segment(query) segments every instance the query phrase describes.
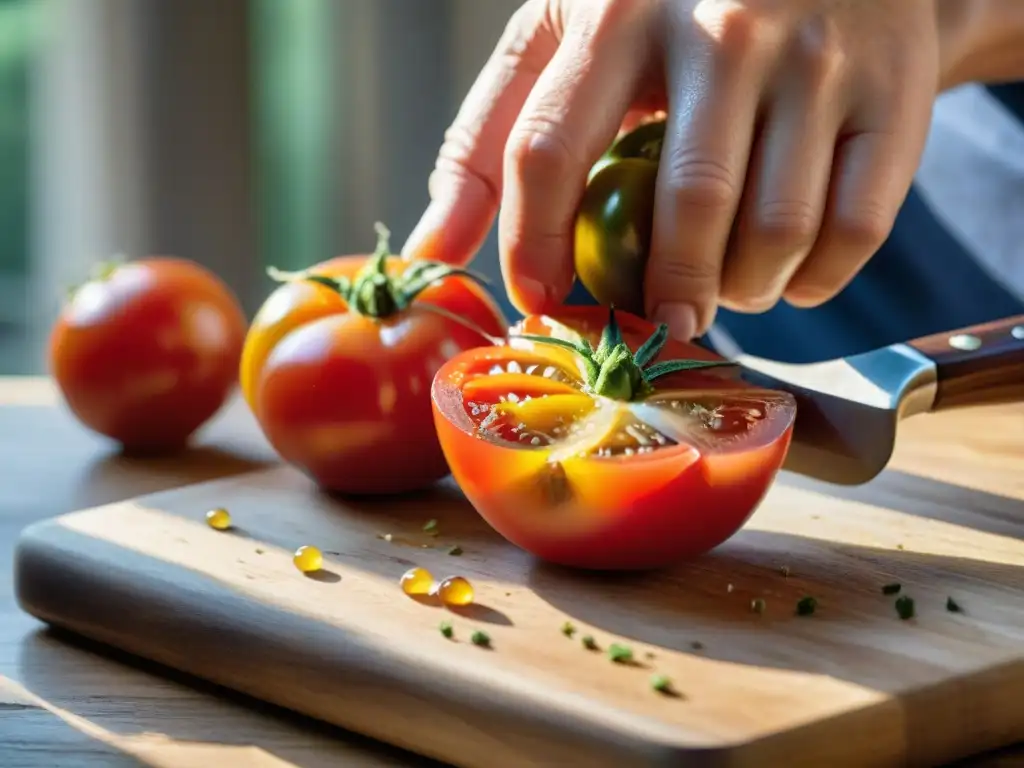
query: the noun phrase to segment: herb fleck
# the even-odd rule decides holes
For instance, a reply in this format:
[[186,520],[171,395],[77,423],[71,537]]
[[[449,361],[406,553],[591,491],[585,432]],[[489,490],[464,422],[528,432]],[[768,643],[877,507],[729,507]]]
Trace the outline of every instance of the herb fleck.
[[883,586],[882,589],[882,593],[885,595],[894,595],[899,593],[901,589],[901,583],[891,583]]
[[562,625],[561,630],[562,634],[569,638],[573,637],[576,631],[575,626],[571,622],[567,621]]
[[811,596],[805,596],[798,601],[796,607],[796,614],[799,616],[809,616],[813,614],[817,607],[817,600]]
[[752,611],[758,614],[763,614],[766,609],[766,601],[761,598],[756,598],[751,601],[751,611]]
[[904,545],[902,543],[898,543],[896,546],[896,549],[901,551],[905,549]]
[[913,618],[915,614],[915,601],[910,597],[905,595],[896,599],[895,606],[897,612],[901,620],[907,620]]
[[256,554],[261,555],[265,553],[265,550],[261,548],[256,548],[255,550]]
[[673,691],[671,678],[663,674],[656,674],[651,677],[650,682],[652,689],[660,693],[669,693]]
[[432,519],[423,525],[423,531],[431,535],[438,535],[438,523],[436,519]]
[[951,597],[947,597],[946,605],[946,609],[948,612],[959,613],[963,612],[962,607]]
[[483,647],[489,647],[491,642],[489,635],[485,631],[477,630],[471,634],[471,642],[475,645]]
[[628,646],[623,644],[613,643],[608,650],[609,659],[616,663],[629,663],[633,661],[633,650]]
[[453,623],[449,620],[445,620],[440,623],[439,629],[442,635],[447,638],[452,638],[454,634]]
[[598,648],[596,641],[592,635],[586,635],[581,638],[581,642],[584,648],[588,650],[597,650]]
[[463,554],[463,549],[459,545],[455,545],[448,550],[448,555],[453,556],[459,556]]
[[651,660],[655,659],[655,653],[651,651],[647,651],[644,655],[646,659]]

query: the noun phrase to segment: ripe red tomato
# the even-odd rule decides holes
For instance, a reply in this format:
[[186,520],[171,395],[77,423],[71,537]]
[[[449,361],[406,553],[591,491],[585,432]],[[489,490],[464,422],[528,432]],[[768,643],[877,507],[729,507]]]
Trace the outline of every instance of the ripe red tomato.
[[758,505],[782,464],[790,444],[796,406],[790,394],[753,388],[734,375],[736,369],[700,347],[667,340],[667,330],[625,313],[614,313],[602,332],[609,311],[598,307],[571,308],[555,319],[531,315],[511,330],[508,345],[466,351],[445,364],[434,379],[432,397],[437,431],[454,478],[475,508],[505,538],[542,559],[559,564],[592,569],[641,569],[661,567],[714,548],[738,531]]
[[344,256],[329,260],[284,283],[271,294],[255,318],[246,341],[241,368],[242,389],[267,438],[282,458],[308,473],[323,489],[350,494],[397,493],[423,488],[449,473],[433,427],[429,396],[430,384],[438,368],[455,354],[504,336],[508,324],[492,298],[461,271],[435,262],[404,262],[388,255],[385,231],[374,256]]
[[247,320],[233,293],[216,276],[198,264],[184,259],[153,257],[106,268],[71,294],[51,332],[49,351],[49,368],[70,410],[84,425],[122,444],[126,451],[154,453],[181,449],[195,431],[218,411],[237,384],[237,371]]

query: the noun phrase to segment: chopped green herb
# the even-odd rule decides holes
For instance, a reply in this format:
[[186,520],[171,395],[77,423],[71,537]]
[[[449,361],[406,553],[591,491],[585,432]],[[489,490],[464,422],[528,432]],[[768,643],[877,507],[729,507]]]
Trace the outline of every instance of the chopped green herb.
[[758,614],[763,614],[766,609],[766,601],[761,598],[756,598],[751,601],[751,610]]
[[460,546],[456,545],[448,549],[448,555],[453,556],[459,556],[463,554],[463,550]]
[[915,614],[915,601],[910,597],[905,595],[896,599],[895,603],[895,607],[900,619],[905,620],[913,618]]
[[963,611],[962,607],[951,597],[947,597],[946,606],[946,610],[949,612],[959,613]]
[[898,543],[896,546],[896,549],[901,551],[905,549],[904,545],[902,543]]
[[436,519],[432,519],[423,525],[423,531],[428,533],[432,535],[437,535],[438,531],[438,523]]
[[485,647],[489,647],[491,641],[489,636],[487,633],[480,630],[475,630],[471,636],[471,642],[475,645]]
[[623,644],[613,643],[608,650],[609,658],[616,663],[628,663],[633,661],[633,650],[628,646]]
[[265,553],[265,550],[261,548],[256,548],[255,553],[261,555]]
[[452,638],[454,634],[453,623],[449,620],[445,620],[440,623],[439,628],[442,635],[447,638]]
[[597,650],[598,648],[596,641],[593,637],[594,636],[586,635],[581,638],[582,646],[588,650]]
[[809,616],[813,614],[817,607],[817,600],[811,596],[805,596],[798,601],[796,607],[796,613],[800,616]]
[[901,588],[902,588],[900,583],[891,583],[883,586],[882,589],[882,593],[885,595],[894,595],[900,592]]
[[576,631],[575,626],[571,622],[567,621],[562,625],[561,630],[562,634],[569,638],[573,637]]
[[667,693],[672,691],[672,684],[671,680],[668,676],[661,674],[656,674],[651,677],[650,683],[653,690],[662,693]]

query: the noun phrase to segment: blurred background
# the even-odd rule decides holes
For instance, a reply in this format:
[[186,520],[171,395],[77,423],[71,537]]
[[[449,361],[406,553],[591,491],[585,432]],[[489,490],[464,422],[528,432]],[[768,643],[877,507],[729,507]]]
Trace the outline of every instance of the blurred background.
[[[191,258],[214,269],[236,291],[251,314],[267,291],[265,266],[295,269],[339,253],[372,250],[375,220],[391,227],[396,250],[412,229],[427,200],[426,183],[445,129],[520,0],[0,0],[0,374],[43,373],[45,339],[65,291],[88,275],[91,265],[115,255],[171,254]],[[475,267],[500,283],[493,232]]]

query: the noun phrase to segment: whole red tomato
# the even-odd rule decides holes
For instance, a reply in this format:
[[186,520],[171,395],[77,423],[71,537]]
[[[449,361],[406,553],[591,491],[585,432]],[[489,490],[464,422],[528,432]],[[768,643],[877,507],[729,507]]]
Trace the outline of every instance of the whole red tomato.
[[194,432],[217,412],[237,384],[237,367],[246,328],[246,318],[235,296],[216,276],[198,264],[184,259],[153,257],[108,267],[72,293],[52,330],[49,349],[49,368],[70,410],[84,425],[118,442],[131,452],[163,452],[182,448]]
[[449,473],[433,427],[429,391],[434,374],[446,360],[466,349],[478,347],[504,335],[508,325],[492,298],[461,270],[431,261],[405,262],[389,255],[386,230],[381,229],[377,252],[370,256],[340,256],[289,278],[270,295],[252,323],[246,342],[241,367],[242,389],[265,434],[281,457],[306,472],[324,489],[349,494],[397,493],[423,488]]
[[704,552],[722,543],[744,524],[771,485],[788,451],[796,405],[789,393],[754,389],[731,374],[736,369],[703,348],[668,340],[666,326],[656,327],[637,317],[596,307],[570,308],[560,317],[530,316],[511,330],[508,345],[468,350],[442,366],[431,386],[436,428],[454,478],[483,518],[508,540],[548,562],[590,569],[641,569],[661,567]]

